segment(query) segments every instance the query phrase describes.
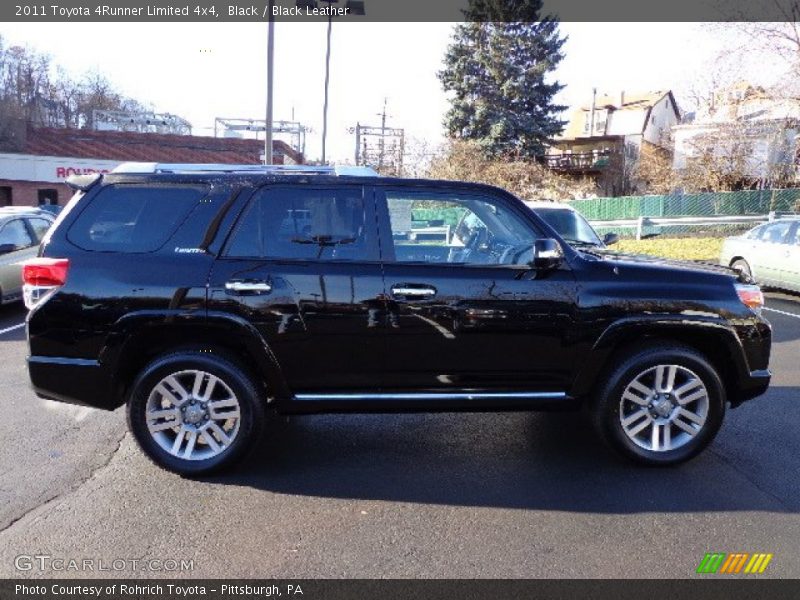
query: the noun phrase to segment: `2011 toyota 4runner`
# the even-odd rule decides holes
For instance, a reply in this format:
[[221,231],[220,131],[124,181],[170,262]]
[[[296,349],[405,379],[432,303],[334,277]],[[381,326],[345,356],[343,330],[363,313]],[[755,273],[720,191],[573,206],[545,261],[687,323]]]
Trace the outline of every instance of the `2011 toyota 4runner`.
[[572,247],[521,201],[500,189],[479,184],[374,177],[360,170],[312,167],[127,164],[111,174],[75,177],[70,182],[77,192],[44,240],[39,257],[24,265],[30,379],[39,397],[111,410],[126,404],[130,428],[142,449],[155,463],[183,474],[200,474],[231,465],[255,444],[266,418],[275,413],[538,410],[589,407],[601,435],[623,455],[646,464],[674,464],[696,455],[714,439],[727,408],[764,393],[769,383],[770,326],[760,314],[764,296],[745,276],[731,270],[618,256]]

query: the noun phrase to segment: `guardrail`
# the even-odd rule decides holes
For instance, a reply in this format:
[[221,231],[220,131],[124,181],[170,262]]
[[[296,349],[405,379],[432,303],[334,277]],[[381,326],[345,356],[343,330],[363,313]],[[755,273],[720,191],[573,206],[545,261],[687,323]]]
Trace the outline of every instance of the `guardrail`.
[[635,219],[603,220],[589,220],[593,227],[612,228],[618,227],[625,228],[636,228],[636,240],[641,240],[645,226],[688,226],[754,224],[772,221],[783,214],[771,212],[765,215],[721,215],[709,217],[695,217],[691,216],[681,217],[655,217],[641,216]]

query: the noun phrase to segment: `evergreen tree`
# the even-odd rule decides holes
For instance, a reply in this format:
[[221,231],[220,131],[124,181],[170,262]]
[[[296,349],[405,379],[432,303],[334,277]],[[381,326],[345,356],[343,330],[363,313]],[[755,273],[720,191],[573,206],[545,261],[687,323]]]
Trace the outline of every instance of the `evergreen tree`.
[[445,68],[438,74],[445,91],[453,93],[452,104],[446,115],[444,125],[450,137],[477,141],[487,156],[493,157],[514,155],[528,158],[543,154],[545,143],[561,132],[565,124],[557,116],[565,107],[554,104],[554,97],[564,86],[547,77],[564,57],[560,50],[567,39],[560,36],[557,20],[547,17],[540,20],[541,0],[472,0],[464,23],[457,25],[445,57]]

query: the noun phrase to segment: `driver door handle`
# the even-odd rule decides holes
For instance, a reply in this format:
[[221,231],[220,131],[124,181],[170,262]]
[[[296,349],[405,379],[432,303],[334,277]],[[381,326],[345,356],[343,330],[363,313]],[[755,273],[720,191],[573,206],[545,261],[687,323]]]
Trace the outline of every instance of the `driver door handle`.
[[398,284],[391,287],[392,296],[407,299],[426,299],[433,298],[436,294],[436,290],[433,286],[423,285],[419,286],[406,284]]

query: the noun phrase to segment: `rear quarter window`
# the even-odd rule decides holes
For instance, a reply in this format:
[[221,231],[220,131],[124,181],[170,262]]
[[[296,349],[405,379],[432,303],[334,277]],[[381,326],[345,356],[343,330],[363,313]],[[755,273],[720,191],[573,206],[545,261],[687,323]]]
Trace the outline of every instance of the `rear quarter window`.
[[154,185],[112,185],[103,188],[91,200],[88,206],[82,211],[68,231],[67,237],[71,243],[85,250],[138,253],[152,252],[163,246],[207,192],[203,186]]

